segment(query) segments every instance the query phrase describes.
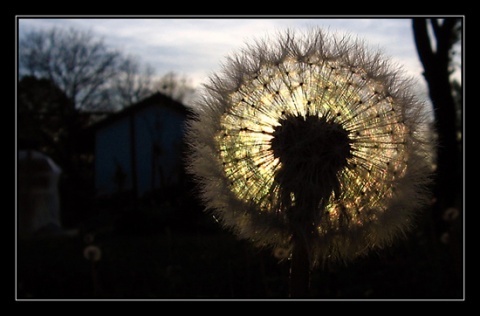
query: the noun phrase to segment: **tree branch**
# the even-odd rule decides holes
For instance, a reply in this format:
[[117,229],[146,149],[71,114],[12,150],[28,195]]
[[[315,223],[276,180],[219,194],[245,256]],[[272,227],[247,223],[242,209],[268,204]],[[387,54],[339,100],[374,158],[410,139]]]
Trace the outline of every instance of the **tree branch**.
[[[438,19],[429,19],[432,26],[433,32],[434,32],[434,36],[437,40],[441,35],[441,31],[442,32]],[[437,51],[438,49],[438,40],[437,42]]]
[[439,35],[436,35],[437,41],[437,55],[438,61],[447,66],[450,60],[449,57],[449,53],[454,43],[454,34],[453,34],[455,26],[458,21],[458,18],[446,18],[443,23],[439,31]]
[[426,19],[422,18],[414,18],[412,21],[412,25],[414,36],[415,43],[417,48],[417,52],[426,74],[428,73],[429,69],[431,69],[432,62],[434,55],[431,45],[427,29],[427,23]]

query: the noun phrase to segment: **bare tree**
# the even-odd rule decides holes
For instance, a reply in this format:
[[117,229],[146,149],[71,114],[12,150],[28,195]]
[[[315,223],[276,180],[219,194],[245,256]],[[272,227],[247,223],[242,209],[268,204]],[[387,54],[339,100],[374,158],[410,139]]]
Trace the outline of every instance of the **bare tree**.
[[47,31],[35,30],[28,33],[19,41],[19,49],[20,73],[50,80],[63,91],[72,100],[75,110],[94,110],[108,107],[109,95],[108,91],[110,79],[116,75],[120,59],[120,54],[109,49],[101,39],[97,39],[90,31],[81,31],[73,29],[63,30],[54,28]]
[[89,112],[118,110],[135,103],[154,92],[153,85],[154,70],[149,64],[142,65],[139,59],[134,56],[124,56],[119,52],[111,49],[90,31],[82,31],[71,28],[67,30],[55,28],[48,30],[34,30],[27,33],[19,42],[19,62],[20,78],[27,76],[48,79],[59,88],[73,101],[72,106],[72,111],[85,111]]
[[[418,54],[424,69],[424,76],[428,85],[429,95],[433,105],[435,120],[435,125],[438,137],[437,165],[435,195],[437,200],[434,209],[434,216],[437,226],[441,226],[441,215],[448,207],[459,207],[459,201],[462,184],[461,179],[461,143],[457,138],[459,128],[457,111],[462,108],[458,104],[461,98],[459,85],[450,79],[453,68],[453,47],[460,40],[462,24],[459,18],[432,19],[414,18],[412,22],[413,32]],[[432,31],[429,33],[429,25]]]
[[120,108],[123,108],[131,105],[146,97],[153,92],[153,81],[154,69],[149,65],[145,65],[143,68],[138,59],[131,57],[125,57],[127,58],[122,58],[118,68],[118,72],[112,83],[112,100],[114,104]]
[[189,104],[192,100],[194,96],[195,90],[191,84],[186,76],[181,76],[175,72],[172,71],[167,73],[159,79],[156,85],[159,91],[177,101],[181,102],[185,104]]

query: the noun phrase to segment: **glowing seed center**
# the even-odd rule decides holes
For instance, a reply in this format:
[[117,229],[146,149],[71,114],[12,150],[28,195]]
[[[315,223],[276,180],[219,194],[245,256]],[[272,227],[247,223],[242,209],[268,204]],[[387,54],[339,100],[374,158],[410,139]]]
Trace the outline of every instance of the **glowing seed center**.
[[347,159],[351,157],[351,145],[352,141],[349,137],[349,132],[342,127],[342,125],[322,117],[307,115],[306,117],[298,116],[288,116],[279,121],[280,125],[275,128],[271,142],[271,147],[275,157],[283,164],[276,179],[286,190],[283,194],[294,195],[296,199],[307,199],[314,200],[317,205],[323,200],[325,204],[333,191],[337,197],[340,193],[340,184],[337,173],[348,164]]

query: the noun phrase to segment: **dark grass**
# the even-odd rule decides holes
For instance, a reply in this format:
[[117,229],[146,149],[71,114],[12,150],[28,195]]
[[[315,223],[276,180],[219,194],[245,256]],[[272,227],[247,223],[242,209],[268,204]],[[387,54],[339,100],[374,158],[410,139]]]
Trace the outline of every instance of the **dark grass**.
[[[18,242],[18,272],[19,298],[62,299],[100,298],[109,299],[212,299],[239,298],[286,297],[287,290],[288,266],[279,264],[268,251],[251,248],[246,242],[238,241],[228,232],[180,232],[167,228],[162,228],[158,234],[138,235],[109,234],[101,237],[94,242],[102,251],[101,260],[93,264],[83,257],[83,250],[86,245],[80,237],[53,237],[27,241],[23,240]],[[97,284],[94,284],[92,272],[97,274]]]
[[[253,248],[247,241],[240,241],[208,217],[203,218],[209,223],[183,225],[180,219],[164,218],[156,223],[151,216],[133,216],[129,215],[112,227],[99,227],[89,232],[96,234],[92,242],[85,241],[85,231],[74,236],[56,235],[17,240],[17,299],[112,299],[217,300],[288,299],[289,261],[278,261],[270,250]],[[392,247],[374,252],[347,264],[333,264],[314,269],[311,278],[310,298],[331,300],[340,299],[385,299],[389,300],[400,299],[463,299],[463,268],[461,243],[457,240],[445,244],[432,237],[427,221],[410,234],[408,239],[398,242]],[[102,251],[101,260],[93,264],[83,257],[83,249],[90,243],[97,245]]]

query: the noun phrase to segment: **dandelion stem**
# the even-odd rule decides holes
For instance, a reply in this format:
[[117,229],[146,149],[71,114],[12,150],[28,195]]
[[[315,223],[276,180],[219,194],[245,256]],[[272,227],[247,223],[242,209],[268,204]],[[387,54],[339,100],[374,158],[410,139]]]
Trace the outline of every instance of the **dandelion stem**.
[[94,297],[97,297],[99,294],[99,289],[98,276],[96,267],[96,263],[92,261],[91,268],[92,277],[93,289],[93,293]]
[[310,280],[310,264],[308,246],[303,237],[295,233],[294,238],[294,243],[292,254],[290,272],[290,298],[305,298],[309,296]]
[[[312,205],[307,202],[305,203],[300,203],[289,208],[289,221],[291,226],[292,236],[292,250],[290,272],[290,298],[306,298],[310,296],[310,274],[312,265],[311,248],[313,238],[314,224],[314,212],[308,210],[312,210]],[[298,194],[301,199],[303,194]],[[305,201],[303,198],[299,201]]]

